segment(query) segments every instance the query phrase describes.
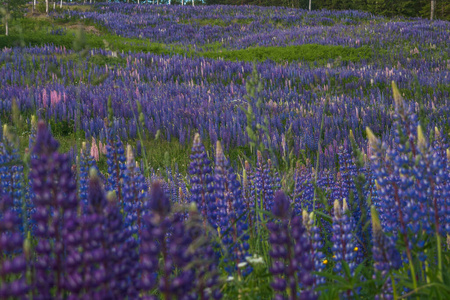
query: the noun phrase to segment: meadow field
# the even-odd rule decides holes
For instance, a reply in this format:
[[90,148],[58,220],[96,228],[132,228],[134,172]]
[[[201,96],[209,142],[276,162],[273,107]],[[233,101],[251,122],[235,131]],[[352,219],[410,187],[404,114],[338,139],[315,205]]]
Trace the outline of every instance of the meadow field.
[[397,17],[390,18],[356,10],[309,10],[281,7],[206,5],[189,6],[113,3],[95,3],[91,5],[65,5],[48,13],[29,8],[25,18],[10,21],[8,36],[0,32],[0,299],[432,299],[450,299],[450,21]]

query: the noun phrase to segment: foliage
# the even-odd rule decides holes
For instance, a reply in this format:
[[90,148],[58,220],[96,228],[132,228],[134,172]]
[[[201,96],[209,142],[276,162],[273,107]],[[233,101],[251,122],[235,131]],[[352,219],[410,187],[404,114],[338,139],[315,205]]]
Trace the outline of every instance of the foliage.
[[307,61],[320,63],[323,62],[327,62],[338,58],[343,61],[358,61],[362,59],[369,59],[372,55],[370,49],[366,47],[356,48],[348,48],[340,46],[305,45],[304,45],[299,46],[275,47],[261,47],[249,48],[241,50],[227,50],[220,52],[206,52],[201,54],[202,56],[215,59],[220,58],[235,61],[260,61],[271,60],[277,62]]
[[10,19],[14,19],[16,18],[23,17],[23,16],[25,12],[25,7],[28,1],[24,0],[1,0],[0,3],[0,16],[3,24],[5,25],[6,35],[8,35],[8,26],[10,22]]

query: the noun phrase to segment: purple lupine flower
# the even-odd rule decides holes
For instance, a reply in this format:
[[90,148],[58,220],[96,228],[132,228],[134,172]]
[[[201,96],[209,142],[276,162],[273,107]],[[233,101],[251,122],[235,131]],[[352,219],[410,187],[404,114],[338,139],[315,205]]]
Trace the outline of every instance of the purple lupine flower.
[[191,240],[191,246],[194,246],[192,258],[192,267],[195,271],[194,291],[195,299],[201,298],[204,299],[221,299],[222,295],[220,289],[220,281],[218,269],[217,255],[214,250],[210,233],[206,230],[201,216],[198,211],[195,203],[191,203],[189,210],[189,217],[186,223],[187,231]]
[[27,264],[27,255],[30,255],[29,245],[24,244],[23,236],[19,230],[21,225],[21,221],[18,215],[13,209],[13,202],[9,196],[5,195],[0,197],[0,248],[2,251],[2,256],[0,260],[0,276],[1,280],[0,289],[0,298],[5,299],[19,299],[26,298],[28,292],[30,288],[26,280]]
[[34,195],[33,199],[36,210],[33,215],[36,224],[35,235],[37,239],[35,268],[36,272],[35,283],[37,294],[36,299],[47,299],[51,297],[50,291],[54,288],[56,297],[62,297],[64,287],[65,265],[65,251],[71,247],[64,240],[64,235],[77,227],[72,223],[76,219],[78,204],[76,193],[76,185],[69,158],[65,155],[57,152],[59,144],[52,136],[46,124],[41,121],[38,125],[37,137],[33,153],[37,156],[31,160],[30,176]]
[[142,155],[142,145],[140,140],[139,139],[136,143],[136,156],[139,157]]
[[77,244],[74,235],[66,237],[73,243],[73,251],[68,253],[67,262],[67,267],[66,288],[71,292],[70,299],[77,299],[77,297],[83,297],[87,299],[106,299],[113,296],[107,278],[108,252],[104,225],[106,220],[105,213],[105,209],[107,202],[102,183],[95,168],[91,168],[87,192],[87,205],[79,223],[79,231],[81,235]]
[[79,189],[78,193],[80,201],[84,211],[88,205],[88,199],[87,201],[88,196],[87,192],[89,179],[88,176],[89,170],[93,167],[97,167],[94,158],[90,155],[89,150],[85,142],[82,143],[79,161],[80,169],[78,176],[79,185]]
[[[123,148],[123,144],[120,139],[117,135],[114,139],[110,137],[106,146],[107,153],[106,154],[108,169],[107,168],[108,178],[108,191],[115,191],[118,198],[120,204],[122,208],[124,207],[122,186],[123,184],[122,180],[126,169],[126,161],[125,152]],[[112,131],[109,127],[107,131]],[[110,136],[112,135],[110,132]]]
[[[402,265],[402,259],[400,254],[396,248],[394,240],[386,236],[383,232],[376,208],[373,205],[371,209],[372,218],[373,240],[373,245],[372,249],[375,269],[380,272],[382,277],[389,276],[391,270],[398,270]],[[376,296],[376,299],[392,299],[392,285],[389,278],[385,283],[382,290],[382,294]]]
[[164,190],[159,182],[155,182],[154,184],[153,182],[150,192],[150,202],[149,206],[150,210],[157,214],[162,218],[168,216],[171,210],[171,204],[169,199],[166,195]]
[[256,190],[258,197],[257,199],[262,199],[257,202],[259,209],[270,210],[273,204],[273,188],[272,184],[274,181],[271,175],[271,170],[267,164],[265,163],[261,152],[257,150],[257,166],[254,179],[254,183],[256,187]]
[[123,175],[123,186],[124,206],[125,222],[128,227],[130,233],[135,236],[139,243],[140,234],[142,226],[143,202],[146,197],[147,191],[147,186],[145,183],[145,179],[140,170],[136,165],[131,147],[130,145],[127,145],[127,168]]
[[[171,296],[170,281],[173,266],[168,253],[169,250],[167,238],[169,229],[172,221],[169,217],[171,209],[170,201],[166,195],[160,182],[157,181],[152,184],[150,192],[149,205],[150,212],[144,218],[145,223],[140,248],[140,258],[142,266],[142,273],[140,285],[141,292],[149,299],[153,299],[149,293],[155,286],[159,289],[166,299]],[[161,254],[164,264],[160,267],[158,261]],[[158,278],[157,272],[162,271],[162,276]]]
[[[214,295],[221,295],[214,290],[218,279],[217,275],[212,275],[211,270],[215,270],[213,261],[207,261],[214,258],[214,252],[210,244],[207,253],[202,245],[194,240],[199,239],[206,241],[205,237],[203,221],[199,218],[196,210],[190,212],[190,219],[200,220],[200,223],[188,221],[190,225],[186,227],[183,216],[179,214],[171,214],[170,202],[159,182],[153,182],[149,198],[151,211],[145,218],[145,228],[143,232],[140,257],[142,266],[141,292],[147,298],[151,299],[149,292],[156,286],[165,299],[175,298],[180,299],[198,299],[197,293],[202,293],[204,299],[208,299]],[[162,261],[161,266],[157,260],[161,257]],[[212,291],[209,296],[207,290]],[[173,272],[177,269],[177,273]]]
[[105,209],[106,221],[105,219],[104,227],[106,238],[107,259],[106,272],[108,283],[108,287],[113,295],[117,297],[136,297],[138,288],[137,284],[138,252],[137,250],[138,246],[136,240],[128,238],[130,234],[123,221],[123,217],[120,211],[119,205],[113,192],[109,192],[108,197],[108,203]]
[[[217,140],[216,153],[215,176],[215,182],[214,189],[216,197],[216,206],[219,211],[218,215],[220,223],[220,231],[223,244],[227,246],[230,253],[235,264],[232,269],[234,270],[241,261],[245,260],[246,251],[249,247],[247,242],[248,236],[245,232],[247,229],[247,225],[245,222],[244,204],[241,197],[241,192],[240,185],[231,167],[229,167],[229,163],[223,152],[221,143]],[[240,274],[240,269],[237,270]]]
[[[230,223],[230,214],[233,213],[231,205],[232,199],[232,194],[229,193],[229,183],[227,179],[228,160],[226,158],[223,152],[222,147],[219,141],[217,141],[216,146],[215,164],[214,185],[214,191],[215,197],[214,202],[214,206],[211,205],[211,209],[217,210],[217,226],[220,227],[221,232],[225,232],[228,228]],[[226,239],[230,237],[225,237],[226,241],[225,242],[226,244],[231,243]]]
[[[4,133],[4,137],[0,141],[0,188],[2,191],[3,195],[10,197],[13,200],[11,209],[15,211],[19,218],[23,220],[20,224],[20,230],[23,231],[27,227],[28,215],[28,208],[23,206],[22,198],[24,193],[23,182],[23,173],[24,169],[20,162],[18,150],[11,141],[8,134],[9,130],[7,125],[4,125],[3,129]],[[23,210],[25,208],[25,213]]]
[[[306,210],[302,210],[302,218],[303,224],[307,231],[311,242],[311,251],[310,255],[313,257],[314,267],[314,271],[319,272],[323,271],[325,269],[327,262],[325,258],[325,254],[323,253],[323,249],[324,245],[321,234],[319,226],[314,225],[314,213],[308,214]],[[314,279],[314,287],[318,286],[325,283],[325,278],[319,275],[313,275]]]
[[204,146],[201,141],[199,134],[196,134],[194,138],[191,157],[191,162],[189,167],[189,171],[191,182],[191,202],[195,202],[205,220],[209,221],[211,225],[216,226],[217,213],[214,208],[215,202],[213,191],[213,178],[211,175],[210,161],[207,157]]
[[235,234],[239,242],[238,245],[235,245],[236,249],[233,250],[238,258],[243,259],[249,248],[248,240],[249,236],[247,232],[248,226],[246,217],[247,213],[245,212],[246,208],[242,194],[242,191],[240,183],[237,179],[237,177],[232,168],[230,167],[228,171],[228,177],[230,193],[234,196],[231,205],[231,209],[234,215],[235,229]]
[[291,215],[290,202],[286,195],[281,191],[277,191],[275,195],[274,202],[274,204],[272,208],[272,212],[275,217],[281,219],[288,219]]
[[444,172],[445,164],[441,154],[429,146],[426,140],[421,126],[418,126],[417,149],[421,159],[417,161],[414,167],[413,173],[416,179],[416,187],[415,191],[419,204],[419,211],[422,229],[429,234],[435,233],[443,236],[444,230],[444,225],[442,223],[445,212],[445,198],[443,197],[442,184],[444,183],[446,175]]
[[[283,192],[279,191],[275,194],[272,214],[280,220],[271,222],[267,225],[270,232],[269,241],[271,245],[271,249],[270,254],[273,260],[273,263],[270,271],[274,277],[272,286],[277,293],[274,299],[317,299],[317,295],[313,290],[314,279],[311,273],[314,269],[313,259],[310,255],[311,251],[311,245],[309,237],[300,217],[294,216],[291,220],[291,213],[289,200]],[[287,297],[285,292],[289,290]]]
[[[390,148],[384,143],[380,142],[369,128],[366,129],[368,138],[373,149],[372,168],[377,190],[377,200],[374,204],[381,214],[381,222],[384,229],[388,232],[393,232],[396,239],[396,232],[400,233],[406,248],[406,254],[409,260],[413,259],[411,249],[413,240],[408,233],[418,234],[422,229],[430,231],[431,226],[426,216],[430,215],[427,207],[436,207],[429,195],[428,182],[430,173],[425,171],[434,164],[433,169],[437,170],[435,163],[430,163],[430,156],[426,155],[423,160],[418,158],[420,154],[428,151],[423,135],[416,143],[416,137],[420,132],[420,126],[418,126],[418,118],[406,104],[401,95],[394,81],[392,86],[395,104],[395,111],[393,128],[394,138],[393,143]],[[436,188],[436,196],[440,194],[440,190]],[[417,222],[418,219],[425,219],[425,222]],[[442,178],[442,174],[436,173],[436,176]],[[423,178],[423,174],[427,174],[427,178]],[[428,166],[424,165],[428,159]],[[434,173],[431,180],[434,181]]]
[[447,219],[449,218],[449,212],[450,200],[448,192],[449,184],[450,182],[448,172],[449,168],[448,163],[449,159],[446,154],[446,150],[447,146],[446,140],[443,136],[439,129],[435,127],[435,138],[433,144],[433,150],[436,161],[440,168],[438,172],[439,176],[439,182],[436,187],[442,195],[437,199],[438,204],[441,208],[438,212],[438,216],[440,224],[440,231],[448,234],[448,230],[447,226],[449,226]]
[[294,204],[296,213],[298,214],[302,213],[302,207],[307,210],[312,210],[313,201],[314,197],[314,187],[312,183],[314,179],[313,173],[304,166],[297,165],[294,175],[295,186],[294,187],[294,200],[295,198]]
[[355,261],[356,253],[355,253],[358,249],[353,235],[354,225],[349,213],[348,207],[345,199],[344,198],[342,208],[339,200],[335,200],[334,205],[334,211],[332,231],[333,235],[332,239],[333,245],[332,249],[336,263],[334,268],[336,272],[341,273],[342,271],[342,262],[346,262],[348,265],[351,272],[353,272],[356,267]]
[[[443,221],[447,235],[450,235],[450,179],[448,175],[447,178],[446,182],[444,186],[443,196],[444,198],[444,211],[443,213],[445,214],[444,221]],[[450,169],[450,149],[447,149],[446,153],[447,161],[447,170]]]

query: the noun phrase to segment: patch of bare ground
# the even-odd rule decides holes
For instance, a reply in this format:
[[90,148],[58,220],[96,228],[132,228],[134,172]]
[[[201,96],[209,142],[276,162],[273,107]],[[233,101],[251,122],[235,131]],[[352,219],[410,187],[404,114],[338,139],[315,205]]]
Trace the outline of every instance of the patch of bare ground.
[[46,19],[50,17],[45,13],[41,13],[36,10],[35,11],[31,11],[26,14],[26,17],[38,19]]
[[93,34],[99,36],[100,36],[100,32],[95,26],[89,25],[81,25],[77,24],[75,25],[70,25],[65,28],[70,29],[80,29],[80,27],[82,27],[86,33]]

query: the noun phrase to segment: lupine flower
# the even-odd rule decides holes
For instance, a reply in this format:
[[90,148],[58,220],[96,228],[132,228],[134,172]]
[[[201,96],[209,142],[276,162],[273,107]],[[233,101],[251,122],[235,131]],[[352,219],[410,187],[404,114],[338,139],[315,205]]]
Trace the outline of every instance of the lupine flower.
[[31,169],[30,174],[34,195],[33,199],[36,210],[33,215],[36,225],[35,235],[37,239],[36,254],[36,270],[35,283],[38,294],[36,299],[46,299],[50,297],[50,292],[54,287],[56,297],[61,297],[64,289],[65,263],[64,255],[67,247],[64,242],[63,237],[77,227],[72,223],[76,220],[77,210],[76,185],[71,169],[71,165],[68,157],[57,152],[59,144],[52,136],[45,123],[41,121],[38,125],[37,136],[33,152],[36,156],[31,162]]
[[[181,299],[196,299],[201,292],[204,299],[220,299],[220,293],[213,287],[217,284],[218,276],[212,273],[215,269],[213,260],[215,256],[211,245],[204,245],[192,251],[189,246],[199,239],[207,241],[203,223],[196,214],[196,209],[190,212],[191,217],[196,221],[188,221],[189,227],[184,224],[182,216],[177,214],[171,214],[170,202],[159,181],[152,184],[149,201],[151,212],[145,217],[146,223],[146,228],[143,232],[140,257],[143,269],[140,286],[147,298],[151,298],[148,293],[156,286],[165,299],[169,299],[173,297]],[[158,257],[162,258],[162,264],[158,265]],[[159,271],[161,275],[157,277],[155,273]],[[178,274],[173,273],[175,269],[179,270]]]
[[265,163],[261,152],[257,150],[257,165],[255,174],[254,179],[254,183],[256,188],[256,192],[258,196],[257,199],[261,199],[261,201],[258,201],[257,204],[260,209],[270,210],[273,204],[273,183],[274,181],[271,175],[271,170],[269,166]]
[[19,229],[21,225],[21,220],[14,210],[12,210],[13,204],[12,200],[6,195],[0,197],[0,249],[2,249],[2,258],[0,262],[0,277],[2,278],[0,286],[0,298],[4,299],[15,298],[13,299],[25,298],[27,295],[30,287],[26,280],[27,262],[27,254],[29,257],[29,246],[24,243],[23,237]]
[[333,235],[332,239],[333,245],[332,249],[336,263],[335,266],[335,272],[342,273],[342,262],[347,262],[351,272],[353,272],[356,266],[355,259],[358,248],[353,236],[354,224],[350,217],[348,216],[349,212],[346,201],[344,198],[342,207],[339,200],[335,200],[334,205],[333,227],[332,229]]
[[125,152],[121,140],[117,137],[108,140],[108,144],[106,146],[107,151],[106,158],[107,156],[108,174],[108,191],[115,191],[121,206],[124,207],[122,186],[123,184],[122,178],[123,178],[126,167],[126,161]]
[[295,170],[294,177],[295,186],[294,187],[294,200],[295,198],[294,204],[297,215],[302,212],[302,206],[307,210],[312,210],[312,207],[314,195],[314,188],[312,183],[314,178],[313,175],[315,175],[306,168],[308,167],[296,165],[298,166]]
[[435,233],[441,235],[444,233],[444,227],[442,223],[446,205],[442,192],[441,184],[445,182],[446,178],[444,171],[445,165],[440,153],[431,148],[428,144],[426,140],[421,126],[419,125],[417,129],[417,150],[420,157],[414,166],[413,173],[416,179],[416,193],[420,208],[419,212],[422,228],[424,230],[429,234]]
[[[309,254],[313,257],[314,267],[314,271],[319,272],[323,271],[328,263],[325,255],[323,252],[324,242],[323,244],[320,228],[314,225],[314,213],[309,214],[304,209],[302,213],[302,218],[303,224],[307,231],[311,242],[311,254]],[[325,278],[319,275],[314,275],[314,287],[325,283]]]
[[99,159],[99,149],[97,145],[96,141],[94,137],[92,137],[92,142],[91,144],[90,155],[95,159],[93,160],[98,161]]
[[214,184],[214,190],[216,198],[216,207],[219,211],[218,216],[222,241],[228,248],[228,250],[235,262],[235,267],[245,259],[246,253],[249,247],[247,241],[249,237],[246,233],[247,227],[244,211],[245,207],[241,194],[241,189],[233,170],[229,165],[229,163],[223,152],[221,144],[218,140],[216,145],[216,154]]
[[[101,181],[102,175],[87,177],[92,160],[88,147],[80,154],[79,199],[85,206],[80,210],[76,199],[71,155],[59,155],[49,127],[46,136],[39,132],[35,146],[35,117],[31,121],[30,149],[38,149],[31,153],[30,178],[22,178],[27,166],[8,140],[9,132],[0,133],[0,188],[10,211],[17,216],[10,232],[30,233],[37,242],[36,259],[27,257],[31,288],[29,295],[34,298],[103,299],[118,297],[145,298],[155,292],[174,298],[220,297],[217,243],[211,243],[211,236],[219,234],[239,267],[240,256],[246,252],[246,228],[256,237],[259,210],[271,211],[284,219],[276,224],[295,248],[297,240],[307,250],[303,235],[294,235],[297,219],[292,220],[288,198],[279,197],[274,204],[273,192],[281,187],[279,177],[271,161],[258,154],[255,169],[246,162],[241,191],[237,178],[222,152],[217,155],[214,178],[209,159],[198,135],[194,137],[189,191],[175,170],[167,168],[167,177],[151,198],[161,200],[144,202],[150,182],[162,178],[151,170],[149,178],[142,178],[143,161],[138,169],[128,154],[127,164],[120,140],[135,139],[138,129],[134,116],[136,104],[139,112],[139,129],[184,145],[195,131],[214,142],[220,139],[223,149],[246,146],[250,140],[247,119],[239,108],[252,67],[250,63],[211,59],[203,57],[163,56],[151,53],[120,53],[93,48],[86,57],[109,56],[125,61],[116,68],[96,65],[83,79],[78,76],[78,65],[68,58],[74,53],[62,47],[46,45],[0,50],[0,114],[8,118],[14,98],[21,112],[37,111],[38,117],[71,123],[75,119],[88,140],[94,137],[100,139],[98,153],[108,154],[104,142],[108,143],[109,191],[115,191],[120,203],[106,201]],[[307,167],[296,169],[293,212],[302,216],[311,250],[306,252],[314,259],[314,271],[324,266],[321,262],[322,235],[332,228],[323,223],[322,232],[311,224],[307,211],[316,210],[332,216],[333,200],[355,199],[347,210],[344,203],[334,214],[334,251],[345,260],[343,241],[356,244],[353,264],[365,254],[355,241],[361,237],[363,202],[360,195],[369,198],[380,213],[379,229],[375,224],[373,238],[364,240],[364,247],[372,240],[374,267],[382,273],[399,267],[392,262],[386,263],[386,257],[396,258],[395,242],[402,237],[408,263],[415,267],[426,259],[429,266],[435,252],[424,253],[425,246],[437,244],[443,252],[449,247],[440,245],[440,239],[450,232],[450,156],[443,132],[428,144],[425,134],[436,126],[448,128],[448,60],[436,56],[436,50],[447,53],[450,28],[448,21],[392,20],[358,11],[308,11],[289,8],[215,6],[191,8],[175,6],[130,5],[116,3],[111,5],[98,4],[92,12],[68,11],[55,18],[83,18],[107,27],[114,33],[128,37],[146,37],[155,42],[176,43],[187,49],[191,45],[200,52],[205,45],[217,42],[230,51],[249,47],[317,44],[325,47],[340,45],[357,52],[362,45],[369,50],[381,48],[387,50],[372,59],[351,62],[335,60],[310,66],[302,61],[284,64],[268,61],[257,63],[264,102],[258,102],[252,116],[252,124],[264,124],[268,132],[261,137],[262,145],[279,153],[302,153]],[[373,159],[366,169],[356,168],[350,158],[347,144],[351,130],[357,143]],[[16,253],[4,253],[0,273],[10,271],[8,263],[22,254],[18,243]],[[203,26],[199,34],[197,22],[186,23],[188,17],[194,20],[217,20],[227,26]],[[174,212],[185,199],[197,204],[201,213],[191,210],[188,217],[185,206]],[[366,174],[368,185],[356,191],[354,175]],[[388,279],[379,297],[392,297]],[[401,90],[394,85],[392,97],[386,84],[390,79],[400,83]],[[412,279],[430,279],[424,267]],[[24,279],[25,275],[22,269],[6,280]],[[421,85],[424,102],[420,104],[414,98]],[[62,75],[57,81],[50,70],[55,65]],[[308,285],[299,283],[296,291],[310,291]],[[139,213],[152,215],[140,225]],[[278,276],[283,280],[298,278],[290,274]],[[2,211],[0,221],[8,223],[8,215]],[[362,134],[367,126],[368,130],[369,146]],[[30,239],[26,238],[23,251],[29,251]],[[284,266],[298,264],[296,256]],[[318,170],[309,167],[318,158]],[[101,88],[95,88],[97,79],[102,79]],[[23,292],[18,284],[11,291]],[[159,249],[164,240],[167,252]],[[412,256],[418,251],[420,262]],[[316,284],[325,279],[314,277]],[[154,84],[140,84],[150,79]],[[7,286],[2,279],[0,290]],[[405,47],[398,49],[399,40]]]
[[187,230],[192,242],[191,246],[194,246],[193,261],[192,267],[195,271],[194,294],[198,297],[205,299],[222,299],[222,294],[219,287],[220,283],[219,272],[217,266],[217,256],[213,248],[213,244],[210,238],[209,232],[207,232],[203,223],[202,218],[198,211],[195,203],[191,203],[189,210],[189,220],[186,222]]
[[[24,186],[23,173],[24,169],[20,162],[18,150],[12,141],[13,139],[9,131],[9,127],[5,124],[3,127],[3,138],[0,139],[0,187],[3,191],[3,195],[10,197],[13,201],[12,208],[20,218],[26,222],[28,221],[29,213],[28,207],[22,205],[22,197],[25,191]],[[28,226],[22,222],[20,224],[20,230],[24,231],[24,226]],[[27,211],[23,211],[24,207]]]
[[127,145],[127,170],[124,172],[123,181],[124,209],[125,219],[125,223],[128,227],[130,233],[135,236],[136,240],[139,242],[140,236],[140,232],[142,228],[142,217],[145,212],[144,207],[144,200],[147,196],[147,186],[145,182],[145,179],[140,170],[136,165],[131,147],[130,145]]
[[80,153],[79,160],[80,170],[78,175],[79,189],[78,195],[81,203],[84,209],[86,209],[88,205],[88,194],[87,192],[89,179],[88,177],[88,173],[91,168],[97,168],[94,158],[89,153],[85,142],[83,142]]
[[207,157],[204,147],[200,139],[200,134],[195,134],[191,157],[191,162],[189,168],[191,187],[191,202],[195,202],[197,205],[204,218],[208,220],[213,226],[217,226],[216,216],[217,212],[214,208],[215,204],[215,200],[213,194],[213,178],[211,175],[210,161]]
[[105,209],[108,204],[106,198],[102,183],[95,168],[91,168],[87,193],[88,195],[88,203],[87,212],[81,222],[82,238],[80,245],[82,247],[81,258],[79,265],[79,275],[82,279],[82,288],[81,293],[84,297],[92,299],[105,299],[111,296],[112,291],[110,289],[107,281],[109,274],[107,273],[108,259],[108,250],[106,247],[105,220],[106,222]]
[[[386,236],[382,230],[380,220],[377,213],[376,209],[373,205],[371,209],[372,218],[373,240],[373,250],[372,248],[374,262],[374,266],[377,271],[381,272],[381,276],[385,277],[389,275],[391,270],[396,270],[400,268],[402,264],[402,259],[398,251],[395,246],[395,243],[393,239]],[[392,299],[392,285],[390,281],[392,277],[388,279],[383,287],[383,291],[381,295],[377,295],[377,299]]]
[[129,232],[123,222],[123,218],[121,213],[119,204],[116,199],[114,192],[110,192],[108,196],[108,204],[105,209],[106,221],[105,219],[104,228],[106,235],[107,263],[106,268],[106,272],[108,283],[108,287],[113,295],[124,298],[129,297],[137,297],[138,287],[137,281],[138,277],[138,263],[139,259],[137,250],[138,246],[135,240],[129,238]]
[[[268,223],[268,228],[270,232],[269,240],[272,249],[269,253],[274,261],[270,270],[274,278],[272,286],[277,293],[274,299],[318,299],[312,288],[314,281],[313,275],[311,273],[314,269],[313,259],[310,255],[311,251],[311,244],[305,228],[300,217],[295,216],[291,219],[291,213],[289,200],[283,192],[279,191],[275,194],[272,212],[274,216],[280,220],[277,222],[272,222]],[[289,291],[286,298],[286,291]]]
[[99,141],[99,150],[101,154],[106,155],[107,153],[107,151],[106,146],[101,142],[103,141]]

